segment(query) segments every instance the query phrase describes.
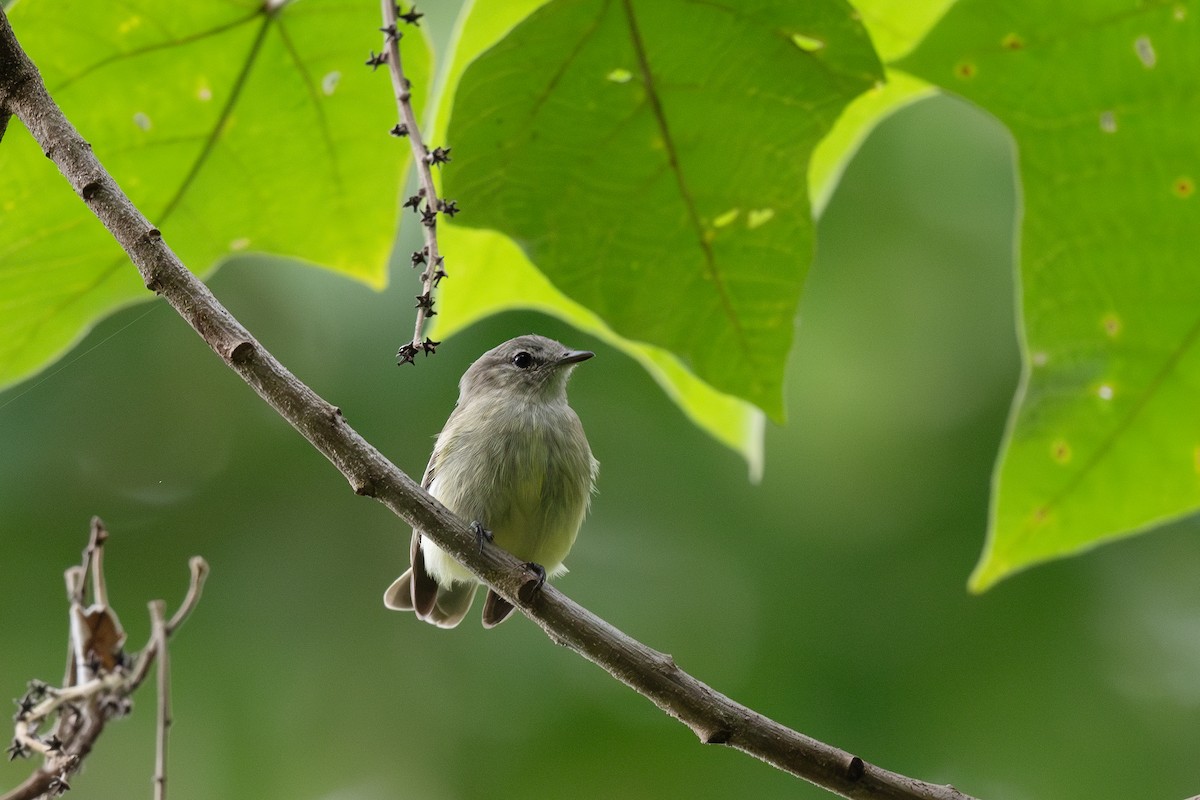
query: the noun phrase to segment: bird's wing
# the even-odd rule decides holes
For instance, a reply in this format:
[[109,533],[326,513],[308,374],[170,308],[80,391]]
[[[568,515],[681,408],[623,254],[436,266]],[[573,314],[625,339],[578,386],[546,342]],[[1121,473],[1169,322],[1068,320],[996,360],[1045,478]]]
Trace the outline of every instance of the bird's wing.
[[[438,585],[435,579],[428,572],[421,549],[421,532],[414,529],[410,545],[411,579],[411,587],[412,605],[418,617],[426,620],[434,609],[437,599]],[[441,444],[441,436],[439,436],[422,479],[422,487],[429,491],[435,479]]]

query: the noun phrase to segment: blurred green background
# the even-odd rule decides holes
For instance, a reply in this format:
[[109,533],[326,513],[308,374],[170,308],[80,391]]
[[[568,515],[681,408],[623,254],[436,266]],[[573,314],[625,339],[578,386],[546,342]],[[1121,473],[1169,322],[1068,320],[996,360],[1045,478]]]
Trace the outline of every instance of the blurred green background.
[[[414,368],[396,369],[391,356],[411,329],[414,276],[401,266],[384,294],[316,270],[280,262],[235,262],[209,281],[216,294],[295,373],[343,410],[351,424],[409,473],[418,476],[457,392],[456,379],[475,356],[507,337],[534,330],[598,352],[573,378],[571,395],[602,465],[598,498],[559,586],[575,599],[741,703],[884,767],[990,798],[1182,798],[1200,791],[1200,585],[1194,521],[1023,574],[976,598],[964,590],[985,530],[990,474],[1018,373],[1011,270],[1015,203],[1011,143],[1000,126],[962,102],[939,97],[902,111],[872,134],[819,222],[819,255],[807,285],[788,375],[788,426],[768,428],[766,480],[749,485],[744,463],[690,426],[633,362],[547,318],[513,312],[478,325]],[[378,504],[356,497],[336,471],[242,384],[163,303],[131,307],[105,322],[49,372],[0,396],[0,690],[16,698],[29,678],[60,680],[67,629],[61,570],[78,560],[93,513],[109,523],[109,591],[136,648],[149,632],[144,601],[164,596],[173,610],[185,588],[188,556],[202,553],[213,567],[204,600],[172,646],[174,713],[169,772],[171,798],[497,798],[826,797],[830,795],[733,751],[700,745],[689,731],[579,657],[553,645],[523,617],[485,633],[476,619],[448,633],[382,608],[382,590],[406,566],[409,531]],[[153,765],[153,687],[146,686],[133,717],[109,728],[74,787],[80,798],[148,796]],[[0,790],[16,785],[32,764],[0,764]]]

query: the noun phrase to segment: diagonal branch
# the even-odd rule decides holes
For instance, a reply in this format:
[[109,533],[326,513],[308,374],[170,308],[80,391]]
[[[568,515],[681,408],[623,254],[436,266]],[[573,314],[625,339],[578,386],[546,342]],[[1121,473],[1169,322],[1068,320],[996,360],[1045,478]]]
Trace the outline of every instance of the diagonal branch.
[[165,298],[219,356],[343,473],[357,494],[374,497],[435,542],[540,626],[554,642],[572,648],[685,724],[705,743],[728,745],[845,797],[902,800],[971,800],[952,787],[929,784],[876,767],[847,752],[802,735],[735,702],[681,670],[671,657],[632,639],[547,585],[541,592],[522,591],[531,580],[518,559],[495,547],[480,548],[473,532],[351,428],[339,411],[290,373],[216,300],[207,287],[185,268],[154,228],[130,202],[49,96],[33,64],[21,50],[4,15],[0,11],[0,114],[7,108],[23,122],[89,208],[125,249],[148,287]]

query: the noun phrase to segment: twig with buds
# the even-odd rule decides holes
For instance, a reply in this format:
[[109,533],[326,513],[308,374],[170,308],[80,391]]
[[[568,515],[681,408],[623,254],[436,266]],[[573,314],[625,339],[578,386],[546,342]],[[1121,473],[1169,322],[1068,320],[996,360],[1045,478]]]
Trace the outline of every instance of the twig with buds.
[[411,102],[411,85],[403,70],[399,42],[403,34],[399,28],[401,22],[416,26],[423,15],[413,6],[403,14],[393,0],[382,0],[384,42],[381,54],[372,52],[366,64],[374,69],[387,64],[401,120],[390,131],[393,136],[409,138],[419,184],[417,192],[406,200],[403,207],[410,208],[419,215],[424,235],[424,247],[411,255],[412,267],[424,267],[420,275],[422,293],[416,296],[416,319],[413,339],[400,347],[397,353],[398,364],[413,363],[417,353],[432,354],[440,343],[423,336],[426,320],[437,313],[434,309],[433,289],[447,276],[437,240],[437,216],[441,214],[452,217],[459,212],[456,202],[438,198],[431,167],[449,162],[451,147],[428,148],[424,142]]

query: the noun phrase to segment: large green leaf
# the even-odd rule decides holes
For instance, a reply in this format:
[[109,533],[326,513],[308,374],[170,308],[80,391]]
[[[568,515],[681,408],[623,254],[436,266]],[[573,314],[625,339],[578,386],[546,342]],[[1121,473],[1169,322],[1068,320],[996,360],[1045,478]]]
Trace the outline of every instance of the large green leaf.
[[[668,351],[616,334],[604,321],[557,290],[508,236],[489,230],[469,230],[445,221],[440,228],[443,251],[450,254],[455,279],[442,284],[433,338],[444,338],[487,315],[515,308],[533,308],[556,316],[626,352],[645,367],[695,424],[747,458],[753,477],[762,472],[762,413],[752,404],[716,390],[693,375]],[[813,152],[808,169],[809,194],[814,214],[819,214],[840,178],[843,168],[875,125],[888,114],[935,91],[928,83],[889,69],[886,82],[873,87],[851,102]],[[464,7],[453,39],[435,129],[435,141],[443,142],[452,99],[465,68],[547,0],[513,0],[504,4],[468,2]],[[895,54],[909,50],[926,32],[946,6],[946,0],[914,0],[899,9],[892,0],[860,0],[854,4],[881,53]]]
[[1200,24],[1193,5],[1181,2],[1057,4],[961,0],[903,67],[960,93],[1002,119],[1016,137],[1024,199],[1021,254],[1025,373],[997,472],[988,542],[971,584],[977,591],[1032,563],[1078,551],[1194,511],[1200,503],[1200,253],[1200,201],[1194,189],[1200,174],[1196,132],[1200,127]]
[[[596,315],[563,295],[547,280],[508,237],[493,231],[465,228],[445,220],[438,224],[441,250],[448,255],[452,279],[441,284],[438,305],[440,310],[430,335],[437,340],[448,337],[488,315],[517,308],[537,310],[555,316],[625,352],[643,366],[697,426],[746,458],[752,480],[757,480],[763,469],[763,414],[754,405],[717,391],[694,376],[670,352],[617,335]],[[452,43],[433,140],[443,142],[449,117],[450,103],[465,67],[547,0],[513,0],[504,4],[464,5]]]
[[[351,0],[307,0],[291,4],[205,1],[181,4],[136,0],[119,3],[25,1],[9,12],[13,27],[60,105],[120,184],[192,270],[203,274],[231,255],[248,252],[284,255],[329,267],[381,287],[396,223],[398,186],[408,149],[386,135],[396,116],[386,75],[372,73],[363,64],[369,48],[380,46],[378,7]],[[0,147],[0,386],[45,367],[106,313],[148,295],[123,254],[17,122],[13,122]],[[422,36],[410,29],[402,41],[416,91],[428,85],[429,53]]]
[[515,240],[558,290],[598,315],[616,334],[674,352],[701,378],[722,391],[750,400],[778,418],[782,416],[781,381],[801,285],[811,256],[811,225],[806,179],[809,154],[848,101],[883,77],[877,60],[850,7],[835,0],[802,4],[773,2],[691,4],[677,0],[557,0],[539,9],[471,64],[458,87],[448,136],[457,157],[445,176],[448,194],[464,205],[463,224],[499,230]]

